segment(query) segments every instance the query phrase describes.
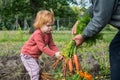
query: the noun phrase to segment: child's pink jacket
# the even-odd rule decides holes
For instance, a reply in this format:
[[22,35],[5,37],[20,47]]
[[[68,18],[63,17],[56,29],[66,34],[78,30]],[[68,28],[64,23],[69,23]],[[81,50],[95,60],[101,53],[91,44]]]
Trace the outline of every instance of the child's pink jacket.
[[52,34],[51,33],[47,34],[43,33],[38,29],[37,31],[36,29],[29,39],[24,45],[21,50],[21,53],[24,54],[28,54],[35,58],[35,59],[39,59],[38,58],[42,53],[42,52],[52,57],[53,57],[56,52],[58,52],[58,48],[56,46],[53,41]]

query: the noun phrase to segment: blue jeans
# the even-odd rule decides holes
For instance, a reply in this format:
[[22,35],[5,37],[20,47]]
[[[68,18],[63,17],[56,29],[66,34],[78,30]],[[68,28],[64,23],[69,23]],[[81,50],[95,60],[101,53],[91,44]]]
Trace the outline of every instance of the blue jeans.
[[110,54],[109,53],[110,59],[110,66],[111,76],[111,80],[120,80],[120,30],[115,36],[111,43],[109,48],[109,52]]

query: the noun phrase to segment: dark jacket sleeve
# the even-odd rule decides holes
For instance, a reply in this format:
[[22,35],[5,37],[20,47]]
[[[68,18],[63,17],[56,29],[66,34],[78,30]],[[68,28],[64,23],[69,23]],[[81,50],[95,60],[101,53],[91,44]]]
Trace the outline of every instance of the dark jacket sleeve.
[[91,15],[91,11],[92,9],[92,13],[93,17],[92,18],[84,30],[82,34],[84,38],[92,37],[98,33],[104,28],[106,24],[108,24],[111,18],[112,14],[115,1],[116,0],[94,0],[94,4],[93,2],[91,9],[90,7],[90,13]]

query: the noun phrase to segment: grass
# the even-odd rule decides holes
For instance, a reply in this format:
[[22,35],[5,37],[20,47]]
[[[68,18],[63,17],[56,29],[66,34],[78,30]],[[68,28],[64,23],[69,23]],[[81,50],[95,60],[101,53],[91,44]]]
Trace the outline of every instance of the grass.
[[22,41],[23,42],[27,40],[30,35],[29,35],[27,31],[0,31],[0,35],[1,39],[0,37],[0,42],[12,42],[10,41],[15,42],[21,42]]

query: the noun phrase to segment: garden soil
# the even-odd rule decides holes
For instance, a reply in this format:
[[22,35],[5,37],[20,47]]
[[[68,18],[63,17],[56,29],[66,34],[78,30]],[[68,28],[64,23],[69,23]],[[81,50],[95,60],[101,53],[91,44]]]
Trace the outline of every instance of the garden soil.
[[[14,55],[16,56],[6,56],[0,57],[0,80],[30,80],[29,77],[29,76],[22,63],[21,64],[20,56],[18,55]],[[51,68],[51,65],[55,62],[55,58],[52,58],[43,56],[43,57],[40,58],[40,62],[42,71],[45,73],[50,72]],[[87,58],[85,62],[87,62],[84,64],[91,64],[91,68],[89,65],[90,70],[89,71],[93,72],[91,73],[96,73],[96,71],[99,71],[99,67],[100,67],[98,63],[91,57],[90,57],[88,58]],[[45,80],[49,80],[51,79],[47,79]],[[82,61],[81,59],[80,61]]]

